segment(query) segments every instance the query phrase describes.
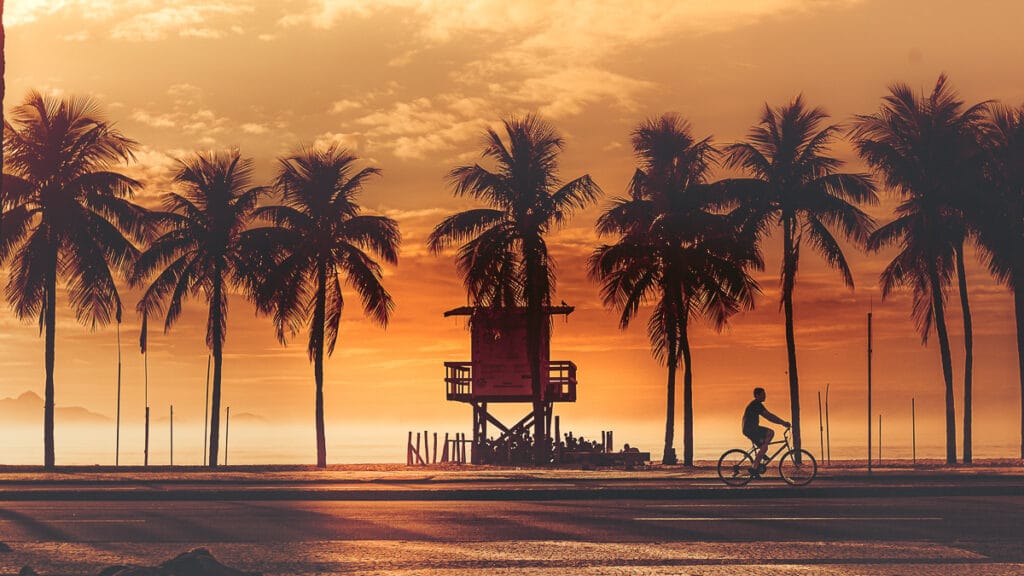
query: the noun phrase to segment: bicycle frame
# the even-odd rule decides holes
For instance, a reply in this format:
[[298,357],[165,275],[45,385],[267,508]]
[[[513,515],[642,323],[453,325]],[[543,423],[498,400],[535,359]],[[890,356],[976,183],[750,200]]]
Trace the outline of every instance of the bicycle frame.
[[[765,454],[765,458],[761,463],[762,466],[767,466],[777,457],[791,448],[788,440],[788,429],[783,440],[769,442],[769,448]],[[752,462],[759,451],[760,447],[755,444],[747,452]],[[771,450],[771,445],[781,445],[772,454]]]

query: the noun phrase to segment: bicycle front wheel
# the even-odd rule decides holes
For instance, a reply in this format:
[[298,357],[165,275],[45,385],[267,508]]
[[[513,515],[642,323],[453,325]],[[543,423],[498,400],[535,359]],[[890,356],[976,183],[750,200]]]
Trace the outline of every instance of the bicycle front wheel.
[[806,450],[801,450],[798,452],[794,450],[790,450],[783,455],[779,464],[779,472],[784,481],[793,486],[802,486],[808,484],[816,477],[817,469],[816,459]]
[[752,477],[750,470],[753,464],[752,460],[747,452],[739,449],[732,449],[725,452],[718,461],[717,470],[719,476],[723,482],[730,486],[742,486],[748,483]]

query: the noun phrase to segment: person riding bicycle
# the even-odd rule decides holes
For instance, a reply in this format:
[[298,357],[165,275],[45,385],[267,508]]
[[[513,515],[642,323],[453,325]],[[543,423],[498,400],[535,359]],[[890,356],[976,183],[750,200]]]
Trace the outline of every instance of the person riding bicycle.
[[774,423],[790,428],[791,424],[767,410],[763,404],[766,398],[765,388],[758,387],[753,390],[754,399],[747,406],[743,414],[742,427],[743,434],[753,442],[759,449],[750,470],[751,474],[760,474],[760,463],[767,451],[769,444],[774,436],[774,430],[760,425],[760,416]]

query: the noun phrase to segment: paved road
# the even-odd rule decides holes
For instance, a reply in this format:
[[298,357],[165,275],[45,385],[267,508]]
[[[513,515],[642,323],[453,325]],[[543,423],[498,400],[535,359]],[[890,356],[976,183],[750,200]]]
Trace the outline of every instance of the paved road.
[[688,574],[709,576],[755,574],[898,575],[955,574],[959,576],[1024,574],[1024,549],[1019,534],[1024,516],[1024,496],[976,496],[875,498],[734,498],[729,500],[645,499],[450,501],[304,501],[300,500],[38,501],[0,502],[0,538],[11,550],[0,553],[0,574],[14,574],[27,563],[43,574],[93,574],[114,563],[155,564],[192,547],[205,546],[228,565],[269,574],[389,574],[472,575]]

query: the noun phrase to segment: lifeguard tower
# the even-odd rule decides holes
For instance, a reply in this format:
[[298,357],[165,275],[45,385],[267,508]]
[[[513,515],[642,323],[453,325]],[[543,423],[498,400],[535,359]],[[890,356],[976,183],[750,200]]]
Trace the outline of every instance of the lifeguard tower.
[[[526,348],[526,310],[522,307],[499,308],[476,306],[466,306],[447,311],[444,316],[468,316],[471,333],[471,361],[445,362],[447,400],[470,404],[473,409],[473,430],[470,461],[476,465],[482,462],[482,448],[487,440],[487,425],[492,424],[502,432],[496,443],[509,443],[515,438],[524,436],[534,424],[533,396],[529,363]],[[541,359],[541,400],[544,406],[541,416],[547,437],[551,438],[553,406],[554,402],[576,402],[576,364],[567,360],[550,360],[550,322],[543,322],[540,347]],[[513,426],[507,426],[488,411],[488,403],[530,403],[530,412]],[[569,305],[546,307],[545,311],[549,316],[560,315],[567,316],[575,309]]]

